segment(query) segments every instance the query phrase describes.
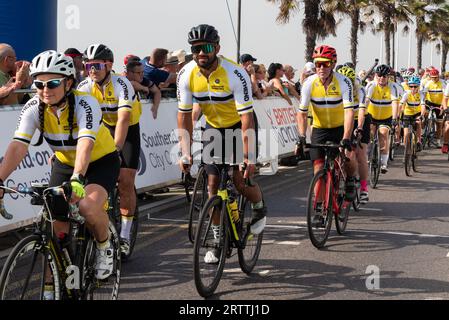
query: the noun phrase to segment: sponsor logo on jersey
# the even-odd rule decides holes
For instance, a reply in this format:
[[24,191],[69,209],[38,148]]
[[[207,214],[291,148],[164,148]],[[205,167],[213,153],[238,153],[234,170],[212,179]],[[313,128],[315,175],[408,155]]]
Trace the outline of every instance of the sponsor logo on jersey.
[[248,101],[250,100],[249,93],[248,85],[246,80],[242,74],[238,70],[234,70],[234,74],[239,78],[243,87],[244,99],[244,101]]
[[123,80],[124,79],[118,78],[117,81],[122,87],[124,92],[124,98],[125,100],[129,100],[129,93],[128,88],[126,84]]
[[93,128],[93,120],[92,109],[91,107],[85,100],[81,100],[79,104],[84,108],[86,115],[86,128],[90,130],[91,129]]

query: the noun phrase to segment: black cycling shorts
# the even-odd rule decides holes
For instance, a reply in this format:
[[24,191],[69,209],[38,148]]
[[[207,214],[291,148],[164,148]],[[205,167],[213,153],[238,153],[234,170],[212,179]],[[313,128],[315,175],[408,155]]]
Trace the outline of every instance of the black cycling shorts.
[[372,115],[371,118],[371,124],[381,126],[381,125],[386,126],[390,128],[392,127],[392,117],[387,118],[387,119],[380,120],[372,118]]
[[422,114],[419,112],[415,114],[410,116],[404,115],[402,121],[403,119],[403,126],[406,127],[408,126],[409,122],[412,122],[412,124],[416,130],[416,123],[418,117]]
[[[361,143],[368,144],[370,141],[370,129],[371,119],[371,115],[367,114],[365,117],[363,128],[362,136],[361,139]],[[354,125],[354,130],[358,128],[358,120],[355,120]],[[356,137],[353,133],[353,137],[352,137],[355,142],[356,138]]]
[[[126,168],[133,169],[137,170],[139,162],[141,142],[140,141],[140,127],[139,123],[128,127],[128,132],[122,149],[120,153],[120,157],[122,161],[121,164],[121,168]],[[110,131],[111,134],[114,138],[115,132],[115,126],[109,126],[105,124]]]
[[[114,151],[89,164],[89,166],[85,176],[85,185],[96,184],[102,186],[108,194],[112,192],[116,185],[119,176],[120,164],[118,153]],[[73,173],[74,167],[61,163],[56,157],[52,165],[51,178],[50,176],[49,187],[52,187],[61,185],[65,182],[69,181]],[[52,212],[56,214],[56,218],[66,216],[68,208],[67,203],[62,196],[60,197],[54,197],[51,203]]]
[[[344,125],[336,128],[313,128],[311,136],[311,144],[323,144],[330,141],[339,145],[344,135]],[[309,152],[310,153],[310,157],[312,161],[319,159],[324,159],[325,153],[323,149],[317,148],[311,148]]]
[[[425,100],[425,106],[428,113],[430,111],[430,107],[435,108],[440,108],[441,106],[441,105],[431,102],[427,100]],[[443,120],[444,118],[444,111],[440,110],[435,110],[436,118],[439,120]]]
[[[233,126],[228,128],[215,128],[206,122],[206,127],[202,135],[203,148],[202,155],[202,161],[206,164],[205,169],[207,174],[215,175],[219,175],[220,164],[235,164],[243,162],[243,145],[241,131],[241,122],[239,122]],[[211,163],[219,164],[217,165],[211,165]],[[214,140],[218,139],[218,141]]]

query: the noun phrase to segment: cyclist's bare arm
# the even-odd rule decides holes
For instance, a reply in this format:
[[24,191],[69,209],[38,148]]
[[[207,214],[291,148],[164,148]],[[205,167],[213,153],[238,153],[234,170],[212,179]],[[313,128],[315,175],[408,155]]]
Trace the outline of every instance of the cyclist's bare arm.
[[351,108],[349,108],[344,110],[344,132],[343,139],[351,139],[352,133],[353,133],[354,117],[354,110]]
[[118,118],[115,131],[114,137],[115,145],[121,149],[122,149],[128,132],[129,122],[130,124],[131,111],[130,113],[131,108],[122,108],[124,109],[119,109],[118,114]]
[[254,115],[253,111],[248,113],[241,114],[242,132],[243,150],[244,156],[244,160],[248,160],[247,162],[252,164],[256,164],[255,143],[255,130]]

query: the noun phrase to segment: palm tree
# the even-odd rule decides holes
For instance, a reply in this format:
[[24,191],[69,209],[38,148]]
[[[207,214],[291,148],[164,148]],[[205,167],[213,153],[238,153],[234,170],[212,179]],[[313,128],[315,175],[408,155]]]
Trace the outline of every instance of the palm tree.
[[[302,27],[306,35],[306,41],[305,60],[309,62],[312,58],[313,51],[316,45],[317,39],[323,39],[330,35],[336,36],[336,22],[333,15],[322,8],[322,0],[302,0],[304,4],[304,18],[302,22]],[[300,11],[300,1],[294,0],[266,0],[275,4],[279,4],[279,13],[276,22],[284,24],[288,23],[293,14]]]
[[436,46],[437,50],[441,55],[441,65],[440,69],[443,74],[446,70],[446,65],[447,57],[449,50],[449,22],[447,18],[449,15],[449,5],[446,4],[438,9],[432,17],[432,20],[430,24],[433,28],[431,32],[431,38],[434,40],[439,40],[439,42]]
[[[371,26],[371,32],[376,33],[382,31],[384,34],[385,53],[386,59],[386,64],[391,65],[391,35],[394,31],[397,24],[401,22],[410,22],[411,11],[406,0],[371,0],[369,6],[363,10],[363,20]],[[376,20],[379,18],[378,23]]]
[[323,7],[325,11],[330,13],[334,12],[349,16],[351,20],[351,31],[350,35],[351,59],[353,64],[356,65],[357,63],[358,36],[359,28],[363,33],[365,25],[360,18],[360,13],[361,9],[369,5],[369,0],[328,0],[324,2]]

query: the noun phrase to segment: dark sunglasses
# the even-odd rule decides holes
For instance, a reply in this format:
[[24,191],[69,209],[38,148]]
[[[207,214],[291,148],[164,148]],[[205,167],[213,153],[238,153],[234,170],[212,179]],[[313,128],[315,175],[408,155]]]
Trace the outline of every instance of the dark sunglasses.
[[59,78],[57,79],[51,79],[47,81],[44,81],[34,80],[34,82],[33,82],[37,89],[43,90],[45,86],[46,87],[49,89],[54,89],[60,86],[64,79],[65,78]]
[[85,67],[87,71],[91,71],[93,67],[95,71],[97,71],[102,70],[106,68],[106,64],[104,63],[85,63]]
[[315,66],[318,70],[321,67],[330,68],[333,64],[333,62],[331,61],[317,61],[316,63],[315,61]]
[[203,53],[208,54],[213,52],[215,48],[213,44],[207,43],[208,44],[196,45],[191,46],[191,51],[193,54],[197,54],[203,51]]
[[409,88],[417,88],[420,86],[414,85],[409,85]]

